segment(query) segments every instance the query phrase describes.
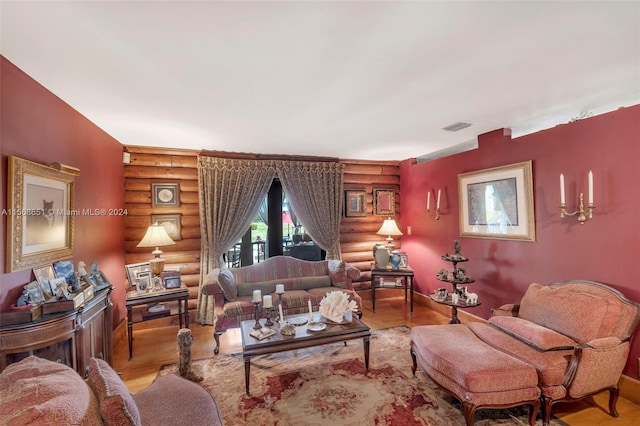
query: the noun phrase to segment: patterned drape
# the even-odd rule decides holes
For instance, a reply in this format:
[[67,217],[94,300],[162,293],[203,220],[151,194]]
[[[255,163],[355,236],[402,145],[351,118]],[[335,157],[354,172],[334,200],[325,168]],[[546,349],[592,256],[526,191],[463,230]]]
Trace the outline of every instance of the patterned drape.
[[[266,160],[240,160],[201,156],[198,159],[198,170],[201,237],[201,259],[200,286],[208,273],[222,264],[222,254],[232,247],[238,239],[240,239],[252,222],[276,174],[273,161]],[[199,290],[197,313],[197,321],[202,324],[213,324],[213,303],[212,296],[206,296]]]
[[292,209],[296,214],[306,231],[318,245],[327,252],[327,259],[341,259],[340,238],[340,227],[342,207],[342,196],[344,164],[333,162],[277,161],[276,164],[277,172]]

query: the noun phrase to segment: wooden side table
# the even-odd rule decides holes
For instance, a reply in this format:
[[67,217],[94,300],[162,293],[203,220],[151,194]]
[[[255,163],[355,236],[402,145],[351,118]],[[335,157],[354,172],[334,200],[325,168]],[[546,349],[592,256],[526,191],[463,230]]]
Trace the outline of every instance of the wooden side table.
[[166,303],[170,308],[170,313],[163,316],[173,316],[177,315],[179,318],[180,329],[184,327],[189,328],[189,318],[188,301],[189,295],[187,287],[183,285],[179,288],[162,290],[138,294],[135,290],[127,292],[125,305],[127,310],[129,361],[132,357],[133,339],[132,329],[134,324],[162,317],[143,317],[142,312],[146,306],[161,303]]
[[[379,285],[377,277],[391,277],[396,278],[400,277],[405,293],[405,304],[407,300],[407,293],[410,292],[410,312],[413,313],[413,303],[414,283],[413,279],[414,275],[414,271],[409,267],[405,268],[393,269],[383,269],[373,268],[371,271],[372,299],[372,306],[374,314],[375,312],[375,304],[376,300],[375,295],[376,289]],[[381,286],[378,288],[399,288],[397,287],[385,287]]]

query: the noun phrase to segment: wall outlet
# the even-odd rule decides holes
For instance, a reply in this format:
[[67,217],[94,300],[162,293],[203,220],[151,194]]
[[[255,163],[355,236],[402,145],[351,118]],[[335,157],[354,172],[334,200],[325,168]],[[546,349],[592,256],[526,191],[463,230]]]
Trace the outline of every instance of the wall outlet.
[[129,164],[130,162],[130,153],[128,152],[123,152],[123,163],[125,164]]

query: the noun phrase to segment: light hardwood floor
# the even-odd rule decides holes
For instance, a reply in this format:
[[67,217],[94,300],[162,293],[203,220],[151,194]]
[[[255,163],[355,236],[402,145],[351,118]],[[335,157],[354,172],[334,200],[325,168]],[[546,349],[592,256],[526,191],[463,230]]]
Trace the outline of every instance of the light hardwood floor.
[[[144,388],[154,380],[161,365],[176,362],[176,346],[177,320],[173,318],[176,323],[172,326],[167,318],[134,325],[134,339],[133,358],[128,361],[128,347],[126,338],[118,339],[114,348],[114,367],[121,375],[129,391],[134,393]],[[617,419],[608,415],[608,393],[602,393],[594,397],[575,403],[559,403],[554,406],[553,414],[572,426],[610,425],[623,426],[636,426],[640,424],[640,406],[621,398],[617,405],[620,415]],[[364,300],[363,319],[372,329],[388,328],[401,325],[412,326],[434,324],[447,324],[448,318],[418,304],[414,305],[414,314],[410,315],[408,306],[402,297],[376,299],[376,313],[371,312],[371,301]],[[192,333],[196,340],[192,348],[193,359],[199,359],[213,356],[214,341],[213,336],[213,327],[191,324]],[[232,329],[223,334],[221,340],[221,353],[241,352],[240,329]]]

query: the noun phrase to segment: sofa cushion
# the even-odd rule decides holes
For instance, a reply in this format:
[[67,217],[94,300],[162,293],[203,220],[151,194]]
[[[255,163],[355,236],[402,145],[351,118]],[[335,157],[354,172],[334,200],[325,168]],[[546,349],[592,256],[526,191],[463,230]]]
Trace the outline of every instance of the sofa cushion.
[[489,318],[489,322],[511,335],[543,351],[550,350],[571,349],[578,344],[570,338],[560,333],[527,320],[517,317],[497,316]]
[[285,293],[294,290],[306,290],[315,288],[331,286],[331,280],[328,275],[322,276],[308,276],[296,277],[260,282],[238,284],[237,291],[238,296],[247,296],[252,295],[254,290],[261,290],[262,295],[274,293],[277,284],[284,284],[285,288]]
[[102,359],[91,358],[90,361],[90,367],[87,380],[91,388],[98,398],[100,405],[100,410],[103,420],[106,425],[120,426],[125,425],[141,425],[140,416],[135,402],[117,373]]
[[228,301],[235,301],[237,297],[237,288],[234,275],[230,270],[226,268],[219,270],[217,277],[217,281],[224,296]]
[[99,409],[98,401],[89,387],[76,371],[66,365],[33,356],[30,356],[16,363],[8,365],[0,376],[0,423],[8,425],[47,424],[100,425],[102,421]]
[[559,286],[544,286],[537,283],[532,283],[520,302],[519,317],[533,322],[568,336],[579,343],[584,343],[599,337],[605,337],[600,335],[605,315],[608,310],[608,302],[601,298],[587,293],[571,291],[571,287]]

